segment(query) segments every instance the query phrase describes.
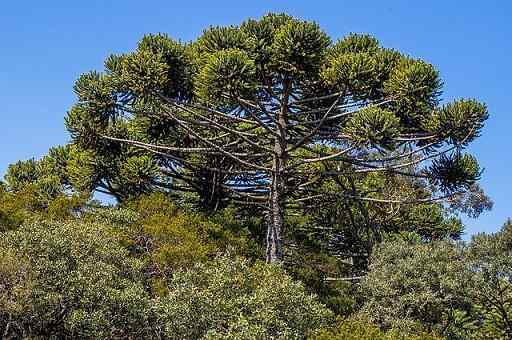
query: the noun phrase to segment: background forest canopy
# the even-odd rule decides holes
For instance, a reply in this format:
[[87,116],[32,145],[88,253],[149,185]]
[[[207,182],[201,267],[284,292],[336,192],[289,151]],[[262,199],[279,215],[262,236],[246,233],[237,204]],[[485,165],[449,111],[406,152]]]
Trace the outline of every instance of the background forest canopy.
[[[511,225],[508,221],[499,233],[475,235],[469,243],[459,242],[463,229],[460,214],[475,217],[493,205],[478,184],[482,172],[475,157],[464,151],[479,135],[489,114],[485,105],[472,98],[442,104],[442,81],[434,65],[382,46],[373,36],[352,33],[334,42],[316,23],[281,14],[268,14],[258,19],[248,19],[238,26],[208,27],[197,40],[185,43],[160,33],[143,36],[133,52],[107,57],[104,70],[81,74],[74,86],[77,100],[64,119],[72,140],[67,145],[51,148],[45,157],[10,164],[0,189],[0,329],[4,337],[125,338],[332,338],[348,339],[441,338],[456,339],[509,338],[512,333]],[[94,199],[95,192],[110,195],[118,202],[108,207]]]

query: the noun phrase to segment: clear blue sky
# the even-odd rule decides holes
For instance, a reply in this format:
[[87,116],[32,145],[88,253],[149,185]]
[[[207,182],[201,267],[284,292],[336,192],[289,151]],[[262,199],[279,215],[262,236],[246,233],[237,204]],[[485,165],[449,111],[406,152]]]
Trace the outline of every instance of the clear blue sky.
[[512,209],[508,196],[512,191],[512,143],[509,136],[512,126],[512,116],[509,111],[512,50],[512,3],[506,0],[498,1],[336,1],[164,1],[117,0],[37,1],[3,1],[0,7],[0,113],[1,117],[0,142],[0,175],[4,173],[8,164],[17,160],[42,156],[50,146],[66,143],[69,138],[63,124],[63,118],[74,99],[72,84],[79,74],[92,69],[100,69],[107,54],[130,51],[144,33],[164,32],[183,40],[194,39],[207,25],[226,24],[237,24],[248,17],[258,17],[270,11],[287,13],[303,18],[317,21],[334,39],[351,32],[364,32],[374,34],[384,45],[427,60],[438,67],[445,82],[444,99],[449,100],[458,97],[473,97],[487,103],[491,116],[481,138],[470,148],[485,169],[481,184],[495,202],[494,211],[483,214],[478,220],[466,219],[467,233],[496,230],[512,213]]

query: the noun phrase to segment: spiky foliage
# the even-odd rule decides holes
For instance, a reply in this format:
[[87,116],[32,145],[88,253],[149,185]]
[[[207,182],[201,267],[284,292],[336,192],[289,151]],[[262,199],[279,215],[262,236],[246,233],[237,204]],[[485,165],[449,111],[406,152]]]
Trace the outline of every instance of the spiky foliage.
[[[437,70],[431,64],[383,47],[372,36],[352,34],[334,44],[316,23],[301,20],[282,14],[269,14],[257,20],[248,20],[239,26],[210,27],[195,41],[185,45],[162,34],[145,36],[133,53],[108,57],[105,73],[91,72],[80,77],[75,87],[79,100],[69,112],[66,122],[76,146],[94,153],[99,176],[92,186],[115,192],[134,181],[128,176],[141,176],[135,188],[144,191],[149,185],[171,191],[198,192],[204,206],[215,209],[228,201],[249,205],[268,215],[267,261],[282,260],[284,237],[283,226],[288,209],[321,193],[320,188],[303,170],[306,163],[331,164],[322,175],[338,176],[341,168],[357,173],[384,172],[395,175],[421,178],[435,185],[433,192],[439,191],[448,196],[464,191],[479,178],[475,160],[462,157],[453,161],[444,155],[456,154],[478,135],[487,117],[485,106],[473,100],[460,101],[440,107],[442,83]],[[128,162],[131,157],[147,157]],[[430,160],[437,160],[427,169]],[[131,171],[122,171],[125,166]]]

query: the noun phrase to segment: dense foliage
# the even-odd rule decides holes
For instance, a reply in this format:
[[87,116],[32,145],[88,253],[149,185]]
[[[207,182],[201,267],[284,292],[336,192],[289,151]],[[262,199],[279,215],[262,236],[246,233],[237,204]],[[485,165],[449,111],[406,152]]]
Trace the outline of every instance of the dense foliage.
[[500,232],[491,235],[483,234],[476,235],[468,245],[446,241],[421,244],[416,240],[401,240],[383,243],[375,250],[368,274],[362,284],[362,291],[366,297],[361,313],[386,328],[396,329],[406,334],[416,331],[433,330],[451,339],[510,339],[512,332],[510,320],[512,309],[512,256],[511,225],[508,221]]
[[52,336],[102,338],[113,336],[124,336],[141,337],[150,335],[150,298],[144,288],[142,266],[141,262],[127,256],[127,250],[122,248],[108,230],[101,226],[85,222],[57,223],[34,222],[21,227],[15,231],[7,232],[1,241],[2,254],[0,258],[1,277],[0,322],[4,337],[39,337],[48,338]]
[[312,339],[319,340],[395,340],[399,339],[418,340],[438,340],[442,338],[434,334],[423,332],[413,335],[402,335],[398,332],[394,330],[386,331],[381,330],[378,326],[363,318],[354,318],[352,319],[339,320],[341,321],[333,327],[328,329],[322,329],[312,336]]
[[[131,338],[302,338],[307,335],[318,338],[361,339],[429,338],[436,339],[438,335],[451,339],[507,338],[510,333],[512,247],[510,221],[496,235],[476,235],[468,245],[447,240],[423,240],[419,234],[403,233],[390,237],[373,251],[368,274],[358,286],[350,282],[325,281],[325,269],[329,275],[348,275],[352,266],[319,251],[304,250],[293,258],[296,262],[279,267],[257,261],[262,255],[262,243],[257,241],[258,220],[236,215],[236,210],[225,209],[221,214],[207,216],[179,208],[160,192],[133,199],[120,207],[102,207],[92,203],[81,205],[63,218],[57,218],[44,210],[33,210],[30,205],[21,205],[5,214],[7,222],[21,213],[25,218],[5,229],[0,242],[0,327],[4,337]],[[21,192],[4,192],[11,200],[29,201],[37,199]],[[333,321],[335,313],[345,316],[337,323]],[[295,222],[297,229],[305,222],[299,219]]]
[[[282,268],[259,263],[252,265],[245,260],[228,257],[215,257],[207,263],[201,264],[203,253],[187,254],[189,262],[196,258],[196,265],[183,262],[183,254],[178,249],[176,259],[169,253],[165,258],[171,259],[165,264],[174,268],[172,276],[162,277],[161,273],[154,273],[149,270],[165,261],[156,250],[151,259],[130,255],[129,247],[123,245],[123,233],[118,230],[118,226],[89,221],[73,221],[61,223],[40,221],[28,223],[14,231],[6,232],[0,242],[0,328],[4,337],[115,338],[167,338],[172,339],[195,338],[230,338],[239,339],[272,337],[282,339],[300,338],[319,327],[328,325],[333,313],[318,302],[316,298],[305,291],[303,285],[291,279]],[[120,221],[119,216],[113,216],[110,221]],[[159,284],[155,285],[154,278],[159,278]]]

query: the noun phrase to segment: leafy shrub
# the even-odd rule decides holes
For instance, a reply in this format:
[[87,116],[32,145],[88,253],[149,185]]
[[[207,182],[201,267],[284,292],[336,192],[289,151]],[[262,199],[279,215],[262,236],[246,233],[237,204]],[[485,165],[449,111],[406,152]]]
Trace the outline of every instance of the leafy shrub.
[[463,285],[467,278],[462,249],[449,242],[440,241],[428,243],[419,243],[412,241],[397,240],[393,242],[386,242],[377,247],[372,256],[368,274],[362,283],[362,290],[367,298],[362,310],[363,314],[384,328],[391,328],[400,330],[404,335],[424,330],[431,330],[443,334],[449,332],[451,327],[455,325],[459,311],[469,308],[470,302],[463,292]]
[[372,262],[368,276],[362,283],[362,291],[367,297],[361,313],[382,327],[396,329],[402,334],[409,334],[426,329],[435,331],[450,339],[509,339],[512,332],[512,245],[512,223],[508,222],[499,233],[475,235],[470,243],[466,246],[440,241],[426,243],[398,240],[381,244],[372,255]]
[[350,319],[340,320],[337,326],[331,328],[323,329],[315,334],[312,338],[314,340],[395,340],[399,339],[418,340],[439,340],[442,338],[430,333],[423,333],[407,336],[402,336],[397,332],[392,330],[387,332],[383,331],[376,325],[362,318],[354,318]]
[[233,261],[225,256],[207,264],[197,264],[192,270],[176,272],[169,285],[169,295],[162,298],[158,313],[165,321],[165,331],[167,336],[183,339],[261,339],[265,338],[284,339],[302,339],[310,332],[328,324],[332,320],[333,314],[315,299],[315,297],[307,293],[301,284],[293,281],[281,267],[259,263],[252,266],[245,260],[237,259]]
[[73,218],[76,214],[75,213],[81,211],[86,205],[88,198],[76,194],[70,195],[59,194],[54,197],[42,200],[40,196],[33,185],[25,185],[22,190],[15,192],[0,186],[0,232],[15,229],[31,218],[35,217],[42,218],[49,220],[60,220]]
[[510,339],[512,335],[512,221],[508,220],[500,231],[494,234],[480,234],[473,236],[467,252],[467,261],[472,271],[468,293],[473,303],[473,309],[465,316],[473,321],[467,332],[475,339]]
[[126,238],[126,243],[133,253],[145,256],[154,270],[163,278],[169,277],[173,271],[182,268],[188,268],[199,262],[203,262],[213,258],[219,253],[228,251],[240,253],[245,253],[247,241],[243,233],[235,234],[220,224],[199,214],[180,210],[163,193],[155,193],[148,195],[144,195],[125,204],[126,214],[134,213],[134,219],[129,223],[121,223],[119,229]]
[[141,281],[141,264],[136,260],[127,256],[127,252],[103,226],[89,223],[62,223],[32,222],[16,230],[5,233],[0,241],[0,328],[4,336],[17,338],[34,337],[102,338],[113,337],[140,337],[149,335],[149,313],[150,301]]
[[103,225],[90,216],[79,220],[57,222],[32,220],[15,230],[5,232],[0,240],[0,332],[6,338],[76,338],[95,339],[118,338],[160,338],[164,339],[207,338],[257,339],[272,337],[278,339],[304,338],[308,332],[327,325],[332,318],[332,313],[313,296],[307,293],[302,285],[291,279],[282,268],[262,263],[252,265],[246,260],[223,257],[198,262],[194,265],[177,270],[164,280],[160,280],[161,289],[152,294],[150,286],[155,283],[140,256],[135,256],[124,246],[119,229],[123,223],[135,223],[138,215],[125,209],[106,209],[97,215],[105,218]]
[[4,188],[0,187],[0,232],[17,228],[28,217],[27,208],[32,204],[31,200],[26,199],[31,197],[29,194],[28,197],[23,197],[20,195],[15,195],[6,191]]

